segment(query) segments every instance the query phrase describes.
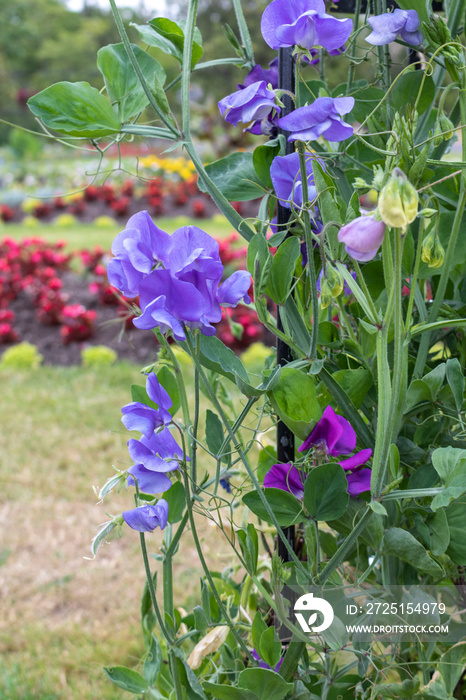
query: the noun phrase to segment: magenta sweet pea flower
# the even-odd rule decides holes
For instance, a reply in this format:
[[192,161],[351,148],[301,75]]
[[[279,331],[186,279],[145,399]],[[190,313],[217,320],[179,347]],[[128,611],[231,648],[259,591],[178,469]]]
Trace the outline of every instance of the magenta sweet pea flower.
[[298,451],[301,452],[308,449],[312,446],[323,446],[327,455],[335,456],[352,453],[356,446],[356,434],[350,423],[344,418],[336,414],[334,410],[331,406],[327,406],[322,416],[307,439],[303,442]]
[[[296,152],[285,156],[276,156],[272,162],[270,169],[270,174],[275,192],[282,205],[286,208],[291,209],[291,202],[298,207],[303,206],[302,183],[300,169],[299,154]],[[311,157],[306,157],[306,168],[308,184],[308,196],[310,202],[316,197],[317,193],[314,182]]]
[[274,91],[268,89],[267,84],[264,80],[260,80],[245,87],[227,96],[219,101],[218,105],[221,113],[225,120],[234,125],[236,125],[240,122],[247,125],[256,121],[261,121],[268,118],[273,111],[280,111],[281,108],[276,104],[276,96]]
[[296,45],[309,50],[316,46],[321,46],[330,51],[339,48],[344,45],[352,32],[353,24],[351,19],[338,19],[326,13],[324,0],[273,0],[264,11],[261,21],[261,32],[267,44],[274,49]]
[[140,532],[150,532],[159,527],[163,530],[167,524],[169,508],[168,504],[164,499],[160,499],[155,505],[148,505],[140,506],[131,510],[125,511],[122,514],[124,521],[133,529]]
[[353,97],[332,98],[328,97],[319,97],[310,105],[299,108],[278,120],[278,126],[286,131],[291,132],[287,141],[305,141],[316,140],[321,136],[330,141],[339,142],[353,136],[353,127],[343,121],[342,115],[349,113],[352,109],[355,101]]
[[286,464],[281,464],[273,465],[264,478],[264,487],[271,488],[275,488],[290,492],[298,498],[303,499],[304,489],[302,474],[296,467],[289,463]]
[[355,219],[341,228],[338,234],[338,240],[345,245],[347,253],[354,259],[360,262],[365,262],[373,259],[383,241],[385,233],[386,227],[385,223],[381,220],[377,221],[373,215],[366,215]]
[[373,45],[385,45],[390,43],[396,39],[399,33],[406,43],[413,45],[421,45],[423,40],[423,36],[418,30],[420,24],[420,20],[416,10],[407,10],[395,9],[393,13],[386,13],[369,18],[368,21],[373,31],[366,37],[366,41]]

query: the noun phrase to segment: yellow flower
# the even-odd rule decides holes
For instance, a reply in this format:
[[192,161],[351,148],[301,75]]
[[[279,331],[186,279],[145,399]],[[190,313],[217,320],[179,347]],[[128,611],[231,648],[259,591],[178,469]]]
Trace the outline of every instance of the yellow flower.
[[404,234],[409,224],[416,218],[418,210],[418,195],[416,189],[409,181],[406,176],[399,168],[395,168],[388,182],[383,188],[379,196],[378,205],[378,209],[382,220],[387,225],[393,228],[400,228]]

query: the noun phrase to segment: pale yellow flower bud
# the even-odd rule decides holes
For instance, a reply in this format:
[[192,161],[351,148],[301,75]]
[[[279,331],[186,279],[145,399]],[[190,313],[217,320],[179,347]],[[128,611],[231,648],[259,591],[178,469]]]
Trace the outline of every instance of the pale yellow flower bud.
[[408,226],[417,217],[418,205],[418,195],[416,189],[409,181],[406,176],[400,169],[396,168],[393,172],[388,182],[381,191],[378,202],[378,208],[382,221],[387,225],[393,228],[400,228],[404,234]]
[[445,255],[445,251],[441,243],[435,230],[432,230],[426,237],[423,242],[422,248],[421,259],[425,263],[431,268],[440,268],[443,264]]

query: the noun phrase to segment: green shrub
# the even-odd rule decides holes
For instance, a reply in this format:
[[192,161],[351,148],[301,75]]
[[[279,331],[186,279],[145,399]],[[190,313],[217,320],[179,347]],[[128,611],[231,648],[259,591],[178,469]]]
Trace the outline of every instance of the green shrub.
[[117,353],[112,349],[104,345],[98,345],[96,346],[92,346],[85,348],[81,351],[81,357],[83,366],[87,368],[92,367],[99,367],[108,366],[114,364],[117,359]]
[[0,368],[19,369],[37,369],[41,364],[43,360],[43,356],[39,352],[37,346],[25,341],[13,346],[5,351],[0,359]]

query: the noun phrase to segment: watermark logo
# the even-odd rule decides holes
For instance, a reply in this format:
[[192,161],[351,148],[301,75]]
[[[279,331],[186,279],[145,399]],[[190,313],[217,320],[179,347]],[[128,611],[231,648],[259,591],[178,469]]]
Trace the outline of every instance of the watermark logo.
[[[316,634],[328,629],[332,623],[334,618],[334,612],[330,603],[323,598],[317,597],[311,592],[303,595],[296,601],[294,608],[295,615],[302,629],[305,633]],[[320,625],[315,626],[319,613],[323,616],[323,620]],[[307,620],[304,613],[308,614]]]

